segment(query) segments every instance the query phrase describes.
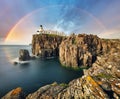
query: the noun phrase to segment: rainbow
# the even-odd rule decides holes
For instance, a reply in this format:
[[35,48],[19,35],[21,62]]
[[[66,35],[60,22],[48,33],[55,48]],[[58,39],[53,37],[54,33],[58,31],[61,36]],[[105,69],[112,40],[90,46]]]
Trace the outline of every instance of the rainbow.
[[[22,31],[23,26],[21,29],[22,23],[24,26],[24,22],[28,19],[30,19],[28,18],[36,14],[37,13],[41,12],[39,11],[44,11],[44,9],[49,9],[51,7],[60,7],[63,5],[55,5],[53,6],[45,7],[37,9],[26,15],[19,20],[7,34],[5,38],[5,42],[9,42],[14,43],[15,42],[20,43],[22,41],[26,40],[26,36],[27,38],[28,34],[30,39],[26,41],[29,41],[29,43],[32,35],[32,33],[30,33],[31,31],[29,31],[29,28],[27,32],[26,30],[24,34],[24,31]],[[93,18],[98,25],[104,30],[106,30],[106,28],[100,20],[90,13],[85,10],[79,8],[75,8],[79,11],[81,11]],[[38,28],[34,25],[34,22],[29,23],[31,24],[31,28],[36,29]],[[34,31],[31,32],[35,33],[34,32]]]

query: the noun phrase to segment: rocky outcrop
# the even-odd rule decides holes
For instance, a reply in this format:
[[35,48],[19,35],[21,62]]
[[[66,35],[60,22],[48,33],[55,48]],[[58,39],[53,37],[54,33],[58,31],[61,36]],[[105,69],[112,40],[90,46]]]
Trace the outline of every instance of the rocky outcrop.
[[[25,98],[28,99],[119,99],[120,95],[120,80],[117,78],[115,78],[111,76],[110,77],[104,74],[103,73],[103,77],[101,77],[101,75],[92,76],[88,75],[85,75],[80,78],[76,79],[72,81],[68,84],[59,84],[55,83],[44,86],[39,89],[35,92],[30,94]],[[13,99],[11,98],[2,98],[5,99]],[[14,98],[17,99],[22,99],[20,98]],[[6,97],[5,95],[4,97]]]
[[70,36],[65,37],[53,34],[35,34],[34,36],[33,34],[32,45],[32,53],[37,56],[45,57],[52,57],[59,56],[60,63],[64,66],[68,67],[77,68],[82,67],[80,66],[88,67],[92,66],[92,64],[96,61],[97,57],[97,56],[108,53],[109,52],[111,47],[112,47],[114,51],[114,46],[113,43],[115,43],[110,41],[110,40],[105,39],[101,39],[95,35],[78,34],[78,35],[73,34]]
[[29,51],[25,49],[20,49],[19,52],[19,61],[25,61],[30,60],[30,58]]
[[88,35],[84,34],[74,35],[74,34],[70,36],[66,37],[61,36],[53,34],[35,34],[34,36],[33,34],[32,45],[32,53],[37,56],[46,57],[48,57],[59,56],[59,57],[61,64],[68,67],[68,66],[73,68],[77,68],[81,66],[91,66],[93,62],[95,62],[97,55],[108,52],[108,50],[111,46],[111,42],[108,42],[99,38],[95,35]]
[[120,81],[117,77],[116,79],[115,77],[105,73],[105,71],[103,74],[89,75],[85,75],[80,78],[76,79],[72,81],[67,85],[55,84],[45,85],[47,86],[42,87],[37,91],[33,93],[28,95],[26,99],[32,99],[34,97],[36,99],[114,99],[112,98],[117,99],[119,99],[120,95]]
[[28,95],[27,98],[28,99],[33,99],[31,98],[35,97],[35,99],[119,99],[120,97],[120,60],[120,41],[118,40],[110,40],[110,41],[112,45],[111,49],[105,49],[104,51],[110,50],[105,54],[97,56],[97,60],[95,62],[92,66],[92,67],[87,70],[84,70],[84,75],[80,78],[76,79],[72,81],[68,84],[58,84],[56,83],[44,86],[45,87],[42,87],[37,91],[33,93]]
[[32,45],[32,53],[37,56],[44,57],[53,57],[58,56],[59,52],[59,46],[63,38],[63,36],[61,36],[54,34],[35,34],[34,36],[33,34]]
[[30,94],[25,98],[28,99],[34,99],[32,98],[37,99],[52,99],[57,98],[59,93],[64,90],[67,86],[66,84],[57,84],[55,81],[55,83],[48,85],[44,86],[39,89],[34,93]]
[[[88,49],[88,54],[89,53],[91,52],[91,55],[96,55],[97,53],[96,60],[89,69],[85,70],[84,71],[84,75],[80,78],[74,79],[74,80],[69,82],[69,84],[59,84],[55,83],[44,86],[39,89],[35,92],[30,94],[25,98],[28,99],[119,99],[120,97],[120,40],[109,40],[99,39],[98,37],[92,36],[90,37],[94,39],[91,41],[95,41],[100,43],[91,43],[95,45],[94,46],[91,45],[92,47],[91,49],[87,44],[85,48],[83,47],[85,46],[81,46],[80,45],[81,49]],[[11,97],[12,96],[11,93],[17,93],[20,91],[11,91],[11,92],[2,98],[3,99],[14,99],[12,98],[8,98]],[[70,46],[67,47],[74,52],[73,55],[78,55],[76,51],[74,49],[80,48],[78,46],[70,45],[74,47],[71,48]],[[68,49],[64,49],[66,50],[62,50],[67,52],[68,50]],[[62,42],[63,43],[68,40],[67,39]],[[22,99],[20,98],[14,98],[17,99]],[[93,50],[93,52],[89,51],[92,50]],[[71,43],[71,39],[70,37],[70,41]],[[93,49],[93,48],[95,46],[95,49]],[[71,54],[72,52],[69,51]],[[76,63],[73,64],[77,64],[77,61]],[[82,50],[82,51],[84,52],[84,50]],[[89,55],[88,55],[89,57],[91,56]],[[86,43],[88,44],[90,43]],[[6,96],[7,98],[5,98]],[[69,42],[68,44],[69,45]],[[61,46],[60,47],[61,49]],[[93,56],[92,57],[93,59]]]
[[1,98],[4,99],[25,99],[25,96],[22,90],[23,89],[19,87],[15,89],[14,89],[8,93],[3,97]]
[[36,99],[87,99],[85,98],[92,99],[103,99],[101,98],[107,99],[108,97],[109,96],[105,93],[104,92],[102,88],[100,87],[99,86],[95,80],[94,82],[94,79],[90,76],[84,76],[84,77],[76,79],[70,82],[67,86],[65,85],[58,84],[56,83],[57,84],[47,85],[45,86],[40,88],[39,90],[32,94],[29,94],[26,99],[33,99],[33,96]]
[[76,68],[82,66],[91,66],[94,61],[96,60],[96,56],[103,53],[103,49],[106,53],[107,49],[107,47],[105,48],[102,44],[102,40],[95,35],[88,35],[84,34],[81,34],[77,35],[72,35],[66,39],[62,41],[62,43],[60,45],[59,57],[61,64],[64,64],[62,65]]

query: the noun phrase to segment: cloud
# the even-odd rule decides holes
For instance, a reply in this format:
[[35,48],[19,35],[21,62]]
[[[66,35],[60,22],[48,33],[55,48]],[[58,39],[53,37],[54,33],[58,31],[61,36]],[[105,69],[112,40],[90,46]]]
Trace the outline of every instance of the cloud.
[[62,7],[60,11],[61,15],[60,20],[58,20],[55,27],[53,28],[56,30],[63,31],[68,34],[75,32],[73,33],[88,33],[88,34],[90,33],[97,34],[102,32],[105,28],[101,22],[94,16],[90,13],[85,10],[84,10],[80,8],[76,8],[75,6],[71,6],[67,5],[68,6],[63,5],[65,6],[64,8]]
[[73,21],[69,21],[67,22],[63,19],[61,19],[61,20],[57,22],[57,23],[53,29],[54,30],[55,30],[62,32],[66,32],[64,33],[68,34],[73,31],[74,28],[75,30],[75,23]]
[[116,39],[120,39],[120,28],[115,28],[107,30],[102,33],[98,35],[99,37],[103,38]]

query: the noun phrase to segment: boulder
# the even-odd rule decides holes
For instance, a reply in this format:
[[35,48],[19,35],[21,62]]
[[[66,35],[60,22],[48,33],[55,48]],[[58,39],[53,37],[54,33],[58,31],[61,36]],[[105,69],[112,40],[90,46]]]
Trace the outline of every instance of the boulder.
[[6,95],[1,98],[3,99],[25,99],[25,95],[21,87],[17,87],[19,88],[14,89],[6,94]]
[[19,61],[25,61],[30,60],[30,58],[29,51],[25,49],[20,49],[19,52]]

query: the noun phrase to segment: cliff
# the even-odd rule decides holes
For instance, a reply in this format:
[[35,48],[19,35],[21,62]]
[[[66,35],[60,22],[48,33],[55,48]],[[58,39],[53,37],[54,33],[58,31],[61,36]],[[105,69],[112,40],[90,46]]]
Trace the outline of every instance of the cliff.
[[[113,40],[101,39],[96,36],[92,35],[81,35],[75,36],[77,35],[73,35],[65,39],[61,40],[63,42],[60,44],[60,48],[59,55],[60,53],[60,58],[65,55],[69,55],[67,57],[72,60],[74,58],[71,58],[73,53],[73,56],[78,58],[79,60],[78,56],[82,56],[83,60],[81,60],[82,64],[84,63],[84,59],[83,57],[88,55],[87,61],[89,61],[90,59],[91,64],[86,63],[87,65],[91,66],[88,70],[84,70],[84,75],[81,77],[69,82],[69,84],[59,84],[55,83],[44,86],[39,89],[35,92],[30,94],[25,97],[24,98],[29,99],[119,99],[120,97],[120,40]],[[15,91],[13,90],[10,92],[1,99],[13,99],[14,95],[18,98],[14,98],[16,99],[24,99],[22,98],[24,97],[21,98],[21,91]],[[63,55],[61,51],[63,51],[64,54]],[[78,52],[82,53],[79,55]],[[76,65],[78,61],[74,64]],[[73,65],[72,63],[68,65]],[[37,43],[39,44],[41,42]],[[32,45],[37,45],[35,44],[34,44]],[[67,62],[66,59],[65,62]],[[36,41],[40,41],[38,40],[37,40]],[[88,54],[85,53],[90,53]],[[14,94],[11,93],[16,93]],[[94,60],[94,64],[93,62]],[[17,92],[17,96],[16,94]]]
[[[108,54],[97,57],[97,61],[94,63],[92,67],[87,70],[84,70],[84,75],[80,78],[75,79],[67,84],[59,84],[55,83],[44,86],[39,89],[35,92],[30,94],[25,97],[27,99],[119,99],[120,97],[120,50],[120,43],[119,41],[119,46],[113,50],[111,50]],[[8,99],[9,96],[9,98],[10,99],[14,99],[12,97],[15,95],[10,95],[10,93],[15,93],[17,92],[13,90],[11,92],[10,91],[8,96],[8,94],[1,99]],[[14,98],[17,99],[24,99],[19,97],[18,98]],[[116,42],[115,43],[116,45]]]
[[99,38],[95,35],[90,35],[82,34],[76,35],[72,34],[74,35],[69,36],[67,39],[63,40],[61,44],[60,45],[59,54],[59,58],[62,65],[69,67],[77,68],[81,66],[88,66],[88,67],[92,66],[92,65],[96,60],[96,58],[97,56],[105,53],[108,52],[108,51],[111,46],[111,42],[105,42],[101,39]]
[[55,83],[53,84],[47,85],[41,88],[37,91],[27,96],[27,99],[31,99],[34,97],[37,99],[41,98],[45,98],[54,99],[52,98],[59,99],[77,99],[81,98],[100,99],[109,99],[113,98],[117,99],[120,98],[120,51],[120,40],[113,40],[105,39],[101,39],[94,35],[88,35],[84,34],[74,35],[74,34],[62,40],[60,45],[59,46],[59,57],[61,64],[65,65],[64,66],[76,68],[76,67],[85,66],[90,66],[92,67],[87,70],[84,70],[84,75],[80,78],[74,80],[69,83],[68,85],[64,84],[59,84]]
[[58,56],[59,54],[59,46],[61,42],[64,37],[62,36],[61,36],[54,34],[35,34],[34,36],[33,34],[32,43],[32,51],[33,55],[39,56],[42,57],[49,57]]
[[64,66],[68,67],[77,68],[81,67],[82,66],[87,67],[91,67],[94,62],[96,61],[97,57],[97,56],[106,54],[107,53],[111,50],[109,49],[112,48],[114,49],[116,46],[113,41],[105,39],[101,39],[95,35],[78,34],[78,35],[73,34],[69,36],[66,37],[54,34],[35,34],[34,36],[33,34],[32,45],[32,53],[37,56],[44,57],[44,58],[51,57],[59,56],[60,63]]
[[[68,84],[58,84],[56,83],[44,86],[45,87],[42,87],[37,91],[33,93],[28,95],[26,99],[33,99],[31,98],[35,97],[35,99],[42,99],[46,98],[51,99],[119,99],[120,97],[120,40],[113,40],[101,39],[95,36],[91,35],[91,38],[93,42],[89,41],[87,44],[90,42],[91,46],[96,44],[95,48],[99,48],[95,50],[96,60],[92,65],[92,67],[87,70],[84,70],[84,75],[80,78],[76,79],[72,81]],[[67,39],[62,42],[61,44],[65,42],[65,41],[69,41],[70,43],[71,37],[70,40]],[[70,47],[68,42],[67,43],[68,47]],[[93,48],[89,48],[88,51],[89,51]],[[80,35],[80,36],[84,37],[85,35],[84,36]],[[79,43],[77,40],[76,43]],[[94,42],[95,40],[96,42],[96,43]],[[67,57],[69,58],[71,56]],[[84,41],[83,39],[82,41]],[[69,55],[71,54],[67,54]]]

